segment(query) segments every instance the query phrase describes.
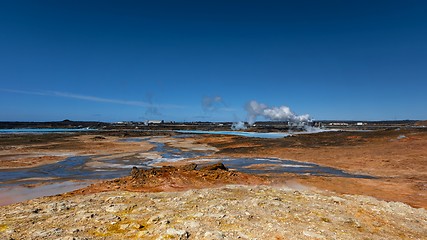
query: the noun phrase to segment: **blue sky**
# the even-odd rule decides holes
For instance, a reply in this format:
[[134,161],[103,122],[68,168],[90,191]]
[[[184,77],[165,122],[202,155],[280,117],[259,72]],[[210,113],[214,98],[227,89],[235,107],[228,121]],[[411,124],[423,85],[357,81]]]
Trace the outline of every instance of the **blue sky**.
[[297,114],[308,114],[315,119],[390,120],[399,119],[427,119],[427,3],[423,1],[303,1],[221,1],[75,1],[17,1],[0,1],[0,121],[48,121],[53,120],[142,121],[148,119],[159,119],[181,121],[237,121],[246,120],[245,104],[252,100],[271,106],[288,106]]

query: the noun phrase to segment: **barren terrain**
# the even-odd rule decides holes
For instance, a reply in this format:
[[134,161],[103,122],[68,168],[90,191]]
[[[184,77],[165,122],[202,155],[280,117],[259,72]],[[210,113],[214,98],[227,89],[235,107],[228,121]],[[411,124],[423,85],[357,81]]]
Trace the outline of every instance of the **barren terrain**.
[[[178,161],[157,163],[165,167],[150,170],[136,169],[129,170],[129,176],[118,179],[97,182],[88,187],[65,194],[0,207],[0,236],[4,238],[25,239],[121,239],[125,238],[170,239],[337,239],[423,239],[427,234],[427,131],[420,129],[394,129],[368,132],[328,132],[295,136],[279,139],[248,138],[231,136],[197,135],[174,138],[164,134],[160,137],[151,135],[150,140],[185,151],[208,151],[210,155],[184,159]],[[60,134],[20,136],[6,135],[1,136],[0,169],[16,169],[52,163],[73,155],[96,156],[87,165],[100,164],[106,155],[120,159],[136,156],[159,157],[159,153],[152,152],[155,147],[151,141],[121,141],[129,136],[97,133],[93,134]],[[202,159],[218,159],[231,157],[250,157],[288,159],[328,166],[354,174],[373,177],[369,178],[304,175],[289,173],[275,173],[255,175],[227,170],[223,165],[207,167],[197,166],[192,162]],[[259,163],[249,167],[262,169],[270,165]],[[136,133],[131,137],[147,137]]]
[[275,177],[287,179],[291,178],[302,184],[343,193],[369,195],[385,200],[405,202],[413,206],[427,208],[427,131],[413,130],[383,130],[368,132],[328,132],[306,135],[300,135],[283,139],[263,139],[232,137],[228,136],[220,138],[209,136],[198,140],[203,143],[209,142],[213,146],[222,149],[216,154],[228,156],[277,157],[283,159],[289,159],[316,163],[345,170],[352,173],[368,174],[378,178],[374,179],[340,178],[312,176],[306,176],[283,174]]

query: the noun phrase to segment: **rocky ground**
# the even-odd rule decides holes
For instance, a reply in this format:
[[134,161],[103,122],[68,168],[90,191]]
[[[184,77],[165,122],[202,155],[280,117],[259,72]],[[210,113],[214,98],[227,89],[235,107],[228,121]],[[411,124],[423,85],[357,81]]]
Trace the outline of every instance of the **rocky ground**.
[[202,189],[178,192],[143,193],[124,191],[114,191],[67,197],[47,197],[0,208],[0,238],[5,239],[424,239],[427,235],[427,211],[423,209],[415,209],[403,203],[379,201],[371,197],[350,195],[336,195],[326,192],[298,191],[285,187],[227,185],[223,187]]
[[[265,179],[252,175],[230,171],[222,164],[209,165],[198,169],[195,164],[178,167],[167,166],[159,169],[141,170],[134,168],[129,176],[114,180],[97,183],[86,188],[62,195],[42,198],[5,206],[0,208],[0,238],[5,239],[421,239],[427,236],[427,211],[422,208],[416,209],[402,203],[380,201],[371,197],[351,195],[344,195],[321,191],[307,191],[281,186],[265,186],[271,183]],[[246,185],[228,185],[231,183],[243,183]]]

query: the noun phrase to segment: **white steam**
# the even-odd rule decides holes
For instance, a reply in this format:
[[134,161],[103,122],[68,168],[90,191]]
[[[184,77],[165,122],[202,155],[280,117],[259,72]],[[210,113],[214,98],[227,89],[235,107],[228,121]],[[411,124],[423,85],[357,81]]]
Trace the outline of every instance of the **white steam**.
[[278,121],[286,121],[298,123],[301,122],[306,122],[310,121],[310,116],[307,114],[301,115],[297,115],[291,111],[289,107],[285,106],[275,107],[269,107],[266,105],[253,100],[246,105],[246,110],[248,114],[248,121],[249,125],[253,125],[257,117],[261,116],[269,120]]
[[234,130],[244,130],[248,128],[246,127],[244,122],[240,121],[238,122],[236,122],[232,124],[231,129]]

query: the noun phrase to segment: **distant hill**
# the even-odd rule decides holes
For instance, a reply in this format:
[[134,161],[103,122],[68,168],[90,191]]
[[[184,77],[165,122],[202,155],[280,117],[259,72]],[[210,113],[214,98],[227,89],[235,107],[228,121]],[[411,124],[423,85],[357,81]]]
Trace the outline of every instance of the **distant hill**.
[[109,123],[98,122],[88,121],[78,121],[62,120],[64,121],[42,122],[0,122],[0,129],[8,129],[29,128],[88,128],[86,127],[93,128],[98,128],[102,126],[109,125]]

